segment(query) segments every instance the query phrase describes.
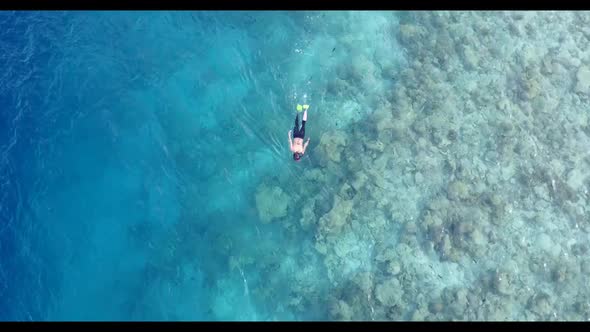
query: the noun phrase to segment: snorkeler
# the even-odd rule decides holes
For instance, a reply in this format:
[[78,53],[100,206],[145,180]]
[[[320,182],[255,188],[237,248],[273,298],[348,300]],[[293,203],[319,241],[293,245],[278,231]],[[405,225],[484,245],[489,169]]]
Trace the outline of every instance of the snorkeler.
[[305,134],[305,126],[307,119],[307,111],[310,105],[297,105],[297,111],[299,112],[304,109],[301,128],[299,128],[299,114],[296,115],[295,124],[293,132],[293,141],[291,135],[292,130],[289,130],[289,137],[290,149],[293,153],[293,158],[295,161],[299,161],[305,152],[310,140],[308,137],[307,142],[303,143],[304,138]]

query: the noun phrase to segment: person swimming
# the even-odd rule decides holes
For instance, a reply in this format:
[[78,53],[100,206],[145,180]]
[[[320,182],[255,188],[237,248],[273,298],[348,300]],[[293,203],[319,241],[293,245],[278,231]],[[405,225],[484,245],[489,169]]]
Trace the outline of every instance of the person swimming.
[[[310,140],[309,137],[305,143],[303,143],[305,135],[305,126],[307,119],[307,111],[310,105],[297,105],[297,111],[299,112],[302,110],[304,110],[301,127],[299,127],[299,114],[296,115],[294,130],[289,130],[289,139],[290,149],[293,154],[293,159],[296,161],[300,161],[305,152]],[[292,137],[292,131],[293,133],[293,140]]]

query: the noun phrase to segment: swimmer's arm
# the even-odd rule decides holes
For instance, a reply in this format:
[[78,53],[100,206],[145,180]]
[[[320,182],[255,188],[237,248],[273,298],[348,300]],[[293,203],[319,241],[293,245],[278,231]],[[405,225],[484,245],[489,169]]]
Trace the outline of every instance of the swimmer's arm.
[[310,140],[310,138],[308,138],[306,142],[304,144],[303,149],[303,153],[305,153],[305,152]]
[[293,151],[292,134],[291,136],[292,130],[289,130],[288,134],[289,142],[290,150]]

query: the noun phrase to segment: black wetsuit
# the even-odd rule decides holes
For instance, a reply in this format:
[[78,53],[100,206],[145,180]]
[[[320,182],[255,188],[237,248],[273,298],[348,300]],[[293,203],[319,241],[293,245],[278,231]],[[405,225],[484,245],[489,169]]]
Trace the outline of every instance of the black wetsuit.
[[293,132],[293,137],[295,138],[299,138],[303,139],[305,135],[305,125],[306,121],[302,121],[302,125],[300,129],[299,126],[299,122],[298,113],[295,120],[295,124]]

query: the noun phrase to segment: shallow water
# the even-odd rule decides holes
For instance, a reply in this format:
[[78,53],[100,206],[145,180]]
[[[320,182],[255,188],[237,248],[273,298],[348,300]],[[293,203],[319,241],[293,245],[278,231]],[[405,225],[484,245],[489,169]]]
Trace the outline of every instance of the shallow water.
[[[328,12],[5,12],[0,14],[0,59],[4,74],[0,84],[0,218],[0,320],[584,320],[590,318],[588,239],[588,104],[590,77],[588,49],[588,13],[555,12]],[[301,163],[293,163],[286,141],[298,103],[311,104],[306,132],[312,143]]]

